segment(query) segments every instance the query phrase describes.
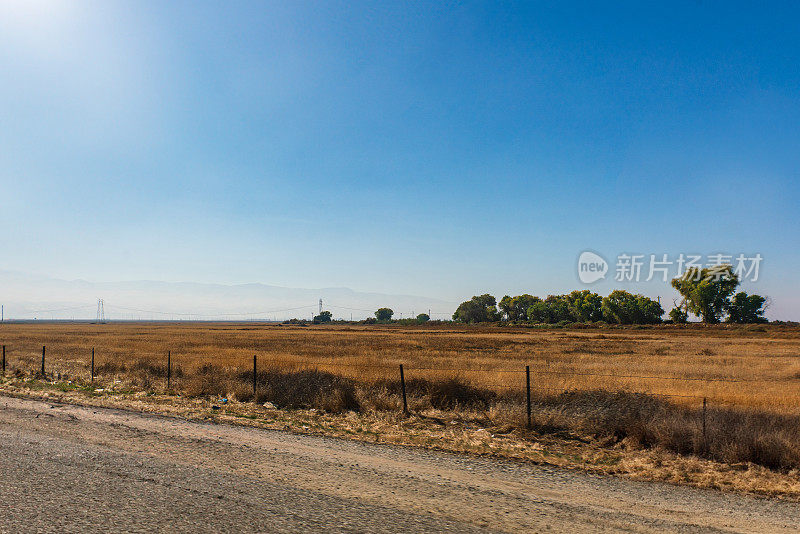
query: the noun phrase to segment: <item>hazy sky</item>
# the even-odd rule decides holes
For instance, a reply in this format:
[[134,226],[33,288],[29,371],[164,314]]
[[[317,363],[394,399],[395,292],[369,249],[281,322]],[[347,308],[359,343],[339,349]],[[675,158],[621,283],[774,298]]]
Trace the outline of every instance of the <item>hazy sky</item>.
[[[0,10],[0,269],[101,281],[141,279],[232,283],[255,282],[297,287],[347,286],[358,290],[426,295],[456,302],[478,292],[551,294],[580,287],[575,266],[579,252],[591,248],[613,262],[619,253],[761,253],[761,279],[745,288],[773,297],[772,318],[800,319],[798,204],[800,200],[800,10],[796,3],[668,2],[647,9],[638,3],[472,3],[438,6],[430,2],[57,2],[4,0]],[[608,279],[592,287],[604,294],[616,286],[673,298],[665,283],[620,284]]]

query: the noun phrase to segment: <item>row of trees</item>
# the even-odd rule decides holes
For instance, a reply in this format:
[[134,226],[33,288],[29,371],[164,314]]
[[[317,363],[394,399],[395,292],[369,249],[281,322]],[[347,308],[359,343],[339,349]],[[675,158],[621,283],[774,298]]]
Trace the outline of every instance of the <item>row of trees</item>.
[[[375,313],[376,322],[387,323],[392,322],[394,313],[392,309],[384,307],[378,309]],[[422,313],[413,318],[403,319],[399,320],[403,323],[415,324],[413,323],[421,324],[430,321],[430,315]]]
[[[391,308],[383,307],[376,310],[374,319],[370,318],[364,321],[368,323],[388,323],[392,322],[394,313]],[[333,319],[331,311],[322,311],[320,314],[313,317],[313,323],[316,324],[330,323]],[[430,315],[423,313],[417,315],[416,318],[403,319],[399,320],[404,323],[408,323],[412,324],[417,323],[424,323],[430,321]]]
[[[504,296],[499,302],[490,294],[475,296],[459,305],[453,316],[453,320],[466,323],[477,323],[502,321],[541,323],[592,322],[602,321],[615,324],[656,324],[662,322],[664,310],[659,302],[640,294],[633,294],[623,290],[616,290],[604,297],[588,290],[577,290],[563,295],[550,295],[544,298],[528,294],[513,296]],[[767,301],[764,297],[735,291],[739,284],[739,279],[729,264],[702,269],[694,268],[688,270],[680,277],[673,279],[671,285],[681,294],[681,299],[669,313],[669,319],[674,323],[686,323],[691,313],[707,323],[718,323],[724,320],[733,323],[754,323],[767,322],[764,314]],[[365,320],[371,323],[392,323],[394,313],[391,308],[383,307],[374,312],[375,318]],[[416,324],[428,322],[430,317],[423,313],[414,318],[402,319],[401,323]],[[324,311],[312,319],[314,323],[332,322],[332,312]]]
[[[504,296],[499,302],[490,294],[475,296],[461,304],[453,315],[453,320],[466,323],[493,322],[503,320],[518,322],[547,323],[602,321],[615,324],[656,324],[661,322],[664,311],[660,303],[643,295],[617,290],[604,297],[587,290],[577,290],[567,294],[550,296],[543,298],[528,294],[513,296]],[[708,323],[720,323],[723,319],[732,323],[753,323],[768,322],[764,316],[766,299],[759,295],[749,295],[745,292],[734,293],[740,281],[729,264],[705,269],[688,269],[684,275],[673,280],[672,285],[680,294],[682,299],[669,314],[670,321],[677,323],[686,323],[690,312]]]
[[602,321],[619,324],[654,324],[660,322],[664,311],[659,303],[645,296],[618,290],[605,297],[599,295],[588,290],[577,290],[568,294],[558,295],[551,295],[543,299],[529,294],[514,296],[504,296],[498,304],[494,296],[487,294],[476,296],[460,305],[453,316],[453,320],[468,323],[490,322],[504,320],[519,322],[548,323],[552,324],[564,322],[591,322]]

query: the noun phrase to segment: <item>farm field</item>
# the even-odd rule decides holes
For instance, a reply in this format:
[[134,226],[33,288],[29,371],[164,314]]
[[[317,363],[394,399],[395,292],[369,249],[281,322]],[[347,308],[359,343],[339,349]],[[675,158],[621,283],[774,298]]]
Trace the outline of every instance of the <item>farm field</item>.
[[499,392],[524,390],[526,364],[531,367],[532,391],[553,393],[565,390],[602,390],[640,392],[663,395],[675,404],[696,405],[705,396],[712,405],[728,405],[783,414],[800,414],[800,329],[794,326],[764,325],[745,327],[676,327],[585,329],[542,329],[441,326],[422,327],[372,326],[285,326],[248,323],[116,323],[105,324],[69,323],[8,323],[0,326],[0,342],[6,346],[9,371],[34,372],[40,368],[42,345],[46,346],[46,373],[76,379],[89,377],[91,352],[94,347],[98,381],[125,378],[127,370],[156,369],[144,387],[162,387],[158,369],[165,368],[168,350],[175,368],[174,385],[178,389],[200,370],[246,371],[252,368],[252,355],[257,355],[260,369],[300,370],[315,369],[367,382],[398,379],[399,364],[404,364],[406,381],[418,378],[440,380],[455,377],[472,385]]

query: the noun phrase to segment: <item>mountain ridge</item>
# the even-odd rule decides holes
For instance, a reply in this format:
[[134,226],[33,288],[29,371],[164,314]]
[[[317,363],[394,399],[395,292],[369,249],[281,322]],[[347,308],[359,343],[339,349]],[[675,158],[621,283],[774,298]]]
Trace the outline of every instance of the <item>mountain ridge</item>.
[[[115,282],[94,282],[83,279],[69,280],[13,271],[0,270],[0,300],[5,306],[6,318],[31,319],[43,314],[47,318],[91,318],[95,316],[97,300],[102,297],[107,318],[135,318],[150,319],[174,316],[244,316],[260,314],[259,310],[270,310],[274,317],[263,317],[275,320],[311,316],[318,311],[319,299],[323,299],[323,308],[328,309],[338,318],[363,318],[371,315],[373,310],[384,306],[393,308],[398,316],[408,317],[412,311],[416,313],[431,311],[440,318],[451,313],[456,304],[440,299],[411,295],[358,291],[348,287],[304,288],[286,287],[254,282],[234,284],[182,281],[135,280]],[[299,311],[295,315],[288,311]]]

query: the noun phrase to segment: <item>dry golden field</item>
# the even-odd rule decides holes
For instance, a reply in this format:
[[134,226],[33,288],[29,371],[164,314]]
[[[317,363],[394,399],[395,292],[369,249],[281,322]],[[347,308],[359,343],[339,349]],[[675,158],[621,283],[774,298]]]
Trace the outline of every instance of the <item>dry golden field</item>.
[[[732,405],[785,414],[800,414],[800,328],[783,325],[765,325],[738,327],[713,326],[582,329],[543,329],[449,326],[285,326],[248,323],[122,323],[100,324],[72,323],[0,324],[0,343],[6,345],[9,371],[35,372],[40,366],[42,344],[46,346],[46,373],[79,379],[88,378],[91,349],[95,349],[99,382],[122,377],[121,364],[130,368],[138,362],[146,362],[155,369],[165,366],[167,351],[171,351],[176,387],[203,366],[210,365],[230,371],[252,369],[252,355],[258,355],[259,369],[276,368],[290,370],[313,368],[369,382],[384,379],[397,380],[399,363],[404,365],[407,380],[418,378],[438,379],[454,377],[487,389],[524,391],[526,364],[531,366],[532,389],[546,391],[601,389],[668,394],[672,403],[696,406],[706,396],[712,405]],[[161,377],[154,377],[153,387],[161,387]]]

